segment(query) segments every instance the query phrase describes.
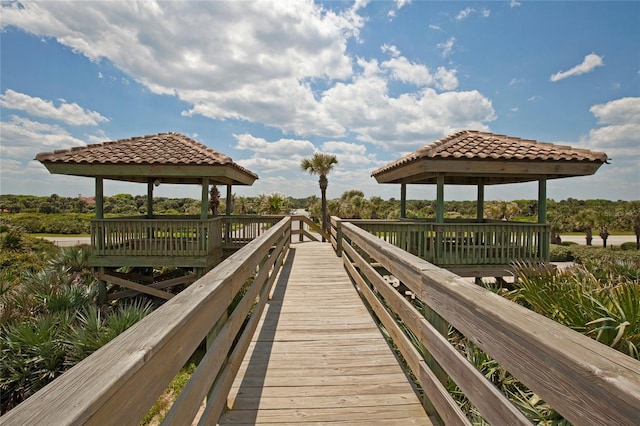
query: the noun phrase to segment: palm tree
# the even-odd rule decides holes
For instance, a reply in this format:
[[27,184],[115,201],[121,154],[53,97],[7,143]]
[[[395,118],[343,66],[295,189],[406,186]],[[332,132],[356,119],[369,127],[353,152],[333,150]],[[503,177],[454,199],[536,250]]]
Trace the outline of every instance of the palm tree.
[[308,172],[312,175],[319,175],[319,184],[321,192],[322,214],[322,228],[326,233],[328,228],[327,223],[327,207],[326,192],[328,185],[327,175],[332,169],[334,164],[339,163],[335,155],[319,153],[315,153],[311,159],[303,159],[301,163],[301,169]]

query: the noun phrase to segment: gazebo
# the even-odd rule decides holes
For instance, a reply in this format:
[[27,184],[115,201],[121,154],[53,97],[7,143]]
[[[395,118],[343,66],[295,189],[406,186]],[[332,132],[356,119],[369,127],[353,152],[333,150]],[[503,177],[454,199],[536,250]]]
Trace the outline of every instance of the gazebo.
[[[172,132],[130,138],[51,152],[40,153],[35,157],[53,174],[60,174],[91,177],[95,179],[95,218],[91,224],[91,250],[90,263],[101,280],[139,290],[138,285],[115,270],[122,267],[176,267],[193,268],[200,275],[217,264],[222,258],[222,236],[221,221],[209,212],[209,185],[227,185],[227,214],[231,214],[232,185],[251,185],[259,176],[233,162],[231,158],[212,149],[184,135]],[[105,179],[141,183],[147,186],[147,212],[145,216],[104,218],[103,183]],[[201,185],[201,216],[156,216],[153,211],[153,188],[164,184]],[[141,289],[158,296],[165,297],[166,292]]]
[[[547,180],[594,174],[608,159],[606,153],[551,144],[509,136],[471,130],[464,130],[452,134],[423,147],[372,172],[372,176],[380,183],[401,184],[401,218],[406,218],[406,188],[408,184],[436,184],[436,214],[434,219],[423,225],[429,229],[416,239],[407,235],[404,243],[409,251],[417,252],[427,260],[465,276],[502,276],[514,262],[545,262],[549,260],[549,227],[546,222]],[[519,183],[538,181],[538,224],[516,222],[490,221],[484,218],[484,192],[487,185]],[[444,185],[473,185],[477,187],[477,216],[474,222],[449,221],[444,218]]]

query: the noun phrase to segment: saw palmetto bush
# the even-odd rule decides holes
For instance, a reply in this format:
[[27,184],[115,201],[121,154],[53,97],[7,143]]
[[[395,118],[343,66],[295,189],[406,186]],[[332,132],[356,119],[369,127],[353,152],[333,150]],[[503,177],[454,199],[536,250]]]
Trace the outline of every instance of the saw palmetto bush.
[[57,250],[50,256],[42,256],[39,262],[25,262],[25,255],[38,259],[38,252],[31,252],[27,240],[12,251],[5,248],[0,259],[6,261],[0,271],[0,355],[0,413],[4,413],[31,395],[68,369],[137,322],[153,310],[150,300],[141,298],[123,302],[98,305],[97,300],[97,284],[92,277],[88,261],[88,251],[81,246]]
[[616,262],[608,264],[608,260],[590,261],[583,265],[577,265],[564,271],[559,271],[549,267],[537,267],[521,265],[517,268],[517,279],[512,292],[507,293],[507,297],[537,312],[579,332],[589,336],[634,358],[639,360],[640,338],[640,283],[637,278],[640,268],[626,262]]

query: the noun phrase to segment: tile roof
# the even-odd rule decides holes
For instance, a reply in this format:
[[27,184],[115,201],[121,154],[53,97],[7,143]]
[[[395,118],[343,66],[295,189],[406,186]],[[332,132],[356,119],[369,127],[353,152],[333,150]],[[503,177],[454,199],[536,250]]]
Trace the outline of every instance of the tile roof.
[[228,165],[239,170],[257,177],[254,173],[233,162],[231,158],[200,143],[182,134],[169,132],[130,138],[62,150],[41,153],[36,156],[36,160],[42,162],[80,164],[141,165]]
[[606,153],[540,142],[509,136],[471,130],[464,130],[452,134],[419,149],[372,172],[372,176],[423,159],[442,159],[524,161],[565,162],[586,162],[605,163],[608,159]]
[[488,185],[527,182],[536,180],[591,175],[609,159],[605,153],[540,142],[509,136],[471,130],[464,130],[452,134],[419,149],[372,172],[372,176],[380,183],[392,183],[433,184],[438,182],[439,177],[444,177],[444,184],[469,185],[481,184]]

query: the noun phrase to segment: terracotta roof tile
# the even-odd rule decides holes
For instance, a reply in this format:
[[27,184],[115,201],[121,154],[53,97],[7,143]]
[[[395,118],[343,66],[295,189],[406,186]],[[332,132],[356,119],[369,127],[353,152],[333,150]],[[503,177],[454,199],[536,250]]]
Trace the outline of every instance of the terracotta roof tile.
[[163,164],[176,165],[230,165],[249,174],[255,174],[233,162],[231,158],[179,133],[169,132],[130,138],[62,150],[41,153],[36,156],[36,160],[42,162],[88,164],[138,164],[159,165]]
[[376,175],[421,159],[436,158],[474,159],[487,161],[491,159],[496,160],[533,161],[560,161],[604,163],[608,159],[606,153],[576,148],[497,134],[470,130],[463,130],[442,138],[374,171],[371,176]]

